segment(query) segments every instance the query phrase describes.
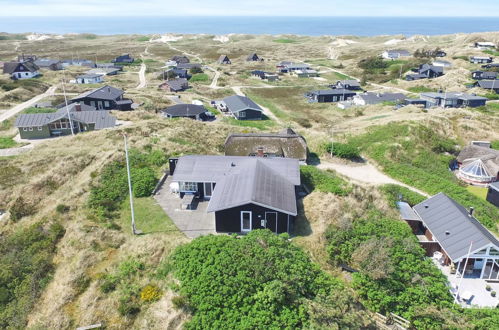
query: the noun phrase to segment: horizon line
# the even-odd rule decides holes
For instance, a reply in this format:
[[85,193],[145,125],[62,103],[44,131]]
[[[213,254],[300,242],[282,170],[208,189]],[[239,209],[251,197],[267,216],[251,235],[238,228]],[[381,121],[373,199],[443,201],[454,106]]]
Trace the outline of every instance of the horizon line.
[[[277,18],[275,17],[284,18],[499,18],[499,15],[492,16],[486,15],[457,16],[451,15],[436,16],[430,15],[425,16],[419,15],[385,15],[387,16],[379,15],[300,15],[227,15],[203,15],[193,14],[191,15],[121,15],[115,16],[116,18],[120,17],[134,17],[138,18],[143,17],[147,18],[154,17],[162,18],[163,17],[179,17],[183,18],[188,17],[208,17],[212,18],[225,17],[237,17],[260,18]],[[108,17],[108,15],[38,15],[0,15],[3,18],[7,17],[17,18],[21,17],[30,18],[53,17],[104,17]]]

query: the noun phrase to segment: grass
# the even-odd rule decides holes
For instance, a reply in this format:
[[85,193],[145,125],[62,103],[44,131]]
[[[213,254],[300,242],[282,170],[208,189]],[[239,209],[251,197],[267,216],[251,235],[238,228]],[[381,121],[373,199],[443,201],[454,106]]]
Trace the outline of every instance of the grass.
[[194,74],[190,79],[189,81],[192,82],[205,82],[210,80],[208,79],[210,79],[208,75],[204,73],[197,73],[199,74]]
[[23,110],[22,113],[26,114],[30,114],[49,113],[53,113],[59,110],[57,109],[49,108],[31,107]]
[[[134,198],[134,204],[135,218],[137,229],[141,230],[144,234],[147,234],[163,232],[174,232],[179,231],[172,221],[152,197],[146,197],[144,198]],[[120,217],[117,221],[122,228],[123,231],[130,232],[131,224],[131,217],[129,199],[126,199],[122,206]]]
[[12,148],[16,146],[18,144],[12,139],[14,138],[8,137],[0,137],[0,149]]
[[247,127],[256,128],[260,130],[266,130],[271,128],[275,126],[275,123],[264,115],[262,115],[262,120],[257,120],[253,121],[249,120],[238,120],[234,118],[226,117],[222,119],[223,122],[231,125],[243,127]]
[[494,56],[499,56],[499,51],[489,50],[484,50],[483,53],[488,54]]
[[137,41],[142,42],[146,42],[150,40],[150,38],[146,36],[142,36],[138,38],[137,37]]
[[281,38],[279,39],[274,39],[273,42],[287,44],[292,43],[296,43],[297,41],[293,39]]
[[289,117],[285,112],[280,109],[273,103],[261,97],[250,92],[246,94],[248,95],[247,96],[255,102],[267,108],[277,117],[284,120],[289,118]]
[[412,86],[414,87],[410,87],[406,89],[410,91],[410,92],[417,93],[434,92],[438,91],[434,88],[430,88],[425,86]]
[[471,193],[480,198],[481,199],[486,200],[487,192],[488,191],[487,188],[483,187],[473,186],[468,186],[466,189]]

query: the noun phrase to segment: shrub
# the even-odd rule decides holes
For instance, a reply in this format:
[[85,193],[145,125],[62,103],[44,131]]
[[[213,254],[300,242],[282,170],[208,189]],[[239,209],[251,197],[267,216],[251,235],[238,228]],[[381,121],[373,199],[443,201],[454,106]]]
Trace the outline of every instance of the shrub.
[[323,192],[332,193],[337,195],[344,196],[350,192],[351,188],[349,187],[347,182],[328,171],[323,171],[313,166],[301,166],[300,169],[301,179],[304,184],[312,190],[317,190]]
[[13,221],[17,221],[24,217],[31,215],[35,213],[35,207],[31,204],[28,201],[27,203],[21,195],[20,197],[19,197],[15,200],[10,209],[10,219]]
[[[203,236],[177,248],[172,256],[172,261],[175,271],[175,275],[180,282],[180,296],[186,298],[176,298],[174,304],[179,307],[189,305],[194,313],[191,320],[185,325],[187,329],[208,329],[225,328],[229,329],[252,328],[307,328],[309,323],[309,314],[308,303],[319,294],[329,295],[335,292],[344,290],[340,282],[322,272],[301,249],[293,245],[288,239],[287,235],[276,235],[267,230],[256,230],[239,239],[231,236]],[[349,313],[349,308],[345,307],[344,314]]]
[[357,147],[351,144],[345,143],[339,143],[338,142],[331,144],[332,143],[327,143],[325,148],[328,153],[331,153],[331,148],[332,150],[334,155],[341,158],[350,159],[356,159],[360,158],[360,156],[359,151]]
[[383,186],[382,186],[381,190],[385,193],[385,195],[390,203],[393,207],[397,207],[395,202],[399,201],[399,196],[401,197],[401,201],[407,202],[409,205],[413,206],[422,202],[427,198],[405,187],[400,186],[395,184],[388,184]]
[[108,275],[104,277],[104,280],[100,287],[100,290],[104,293],[108,293],[113,291],[117,288],[116,287],[118,281],[118,277],[112,275]]
[[491,148],[496,149],[494,150],[499,150],[499,140],[493,140],[495,141],[491,141]]
[[388,68],[389,64],[380,57],[370,57],[360,61],[358,64],[359,67],[367,71],[367,72],[371,72],[376,70],[379,69],[384,69]]
[[86,291],[87,288],[89,287],[91,280],[89,277],[84,274],[82,274],[75,279],[74,283],[74,287],[77,295],[79,295]]
[[156,185],[157,181],[155,173],[152,169],[148,167],[143,168],[135,169],[131,171],[132,179],[133,193],[135,197],[145,197],[150,196]]
[[140,294],[140,297],[141,301],[147,302],[151,302],[159,300],[161,296],[161,291],[157,286],[153,285],[146,285],[142,290]]
[[70,211],[70,206],[63,204],[58,204],[56,207],[56,212],[62,214],[66,213]]
[[188,308],[188,301],[186,297],[184,296],[174,296],[172,299],[172,303],[175,308],[179,309],[183,309]]
[[203,73],[203,70],[199,67],[195,66],[195,67],[190,68],[189,73],[193,75]]

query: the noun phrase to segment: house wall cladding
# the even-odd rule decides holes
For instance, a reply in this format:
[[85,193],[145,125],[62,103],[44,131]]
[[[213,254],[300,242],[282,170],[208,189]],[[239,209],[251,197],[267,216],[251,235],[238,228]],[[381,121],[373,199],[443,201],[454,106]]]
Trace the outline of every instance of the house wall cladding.
[[499,207],[499,192],[491,188],[489,188],[486,199],[488,201],[494,205],[498,207]]
[[[265,220],[265,212],[277,212],[277,233],[291,232],[294,224],[294,216],[289,216],[289,229],[288,226],[288,216],[287,214],[253,204],[246,204],[246,205],[216,212],[215,214],[216,224],[216,232],[238,233],[241,232],[241,211],[248,211],[252,212],[252,230],[263,229],[261,225],[261,220]],[[267,223],[267,226],[271,231],[276,232],[275,225],[274,223]]]
[[[263,114],[259,111],[248,109],[245,110],[240,112],[239,112],[237,116],[238,116],[238,119],[243,120],[250,120],[261,119],[262,115]],[[245,114],[245,117],[241,117],[242,112],[246,113]]]
[[50,131],[47,125],[43,126],[41,126],[43,130],[39,130],[38,127],[32,127],[31,131],[30,128],[26,128],[26,132],[23,128],[19,128],[20,136],[23,139],[33,139],[48,138],[51,136]]

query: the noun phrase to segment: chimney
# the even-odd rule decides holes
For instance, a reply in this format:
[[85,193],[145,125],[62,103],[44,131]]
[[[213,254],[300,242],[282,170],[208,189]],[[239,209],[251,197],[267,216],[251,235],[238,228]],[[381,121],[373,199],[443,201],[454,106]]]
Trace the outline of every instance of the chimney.
[[233,161],[231,164],[231,167],[235,167],[236,165]]
[[79,103],[75,103],[75,111],[79,111],[77,112],[81,111],[81,104]]
[[109,86],[108,86],[107,90],[108,88],[108,93],[111,93],[111,90]]
[[472,217],[474,212],[474,207],[470,207],[469,212],[469,216]]
[[257,150],[257,157],[264,157],[263,147],[258,147]]

